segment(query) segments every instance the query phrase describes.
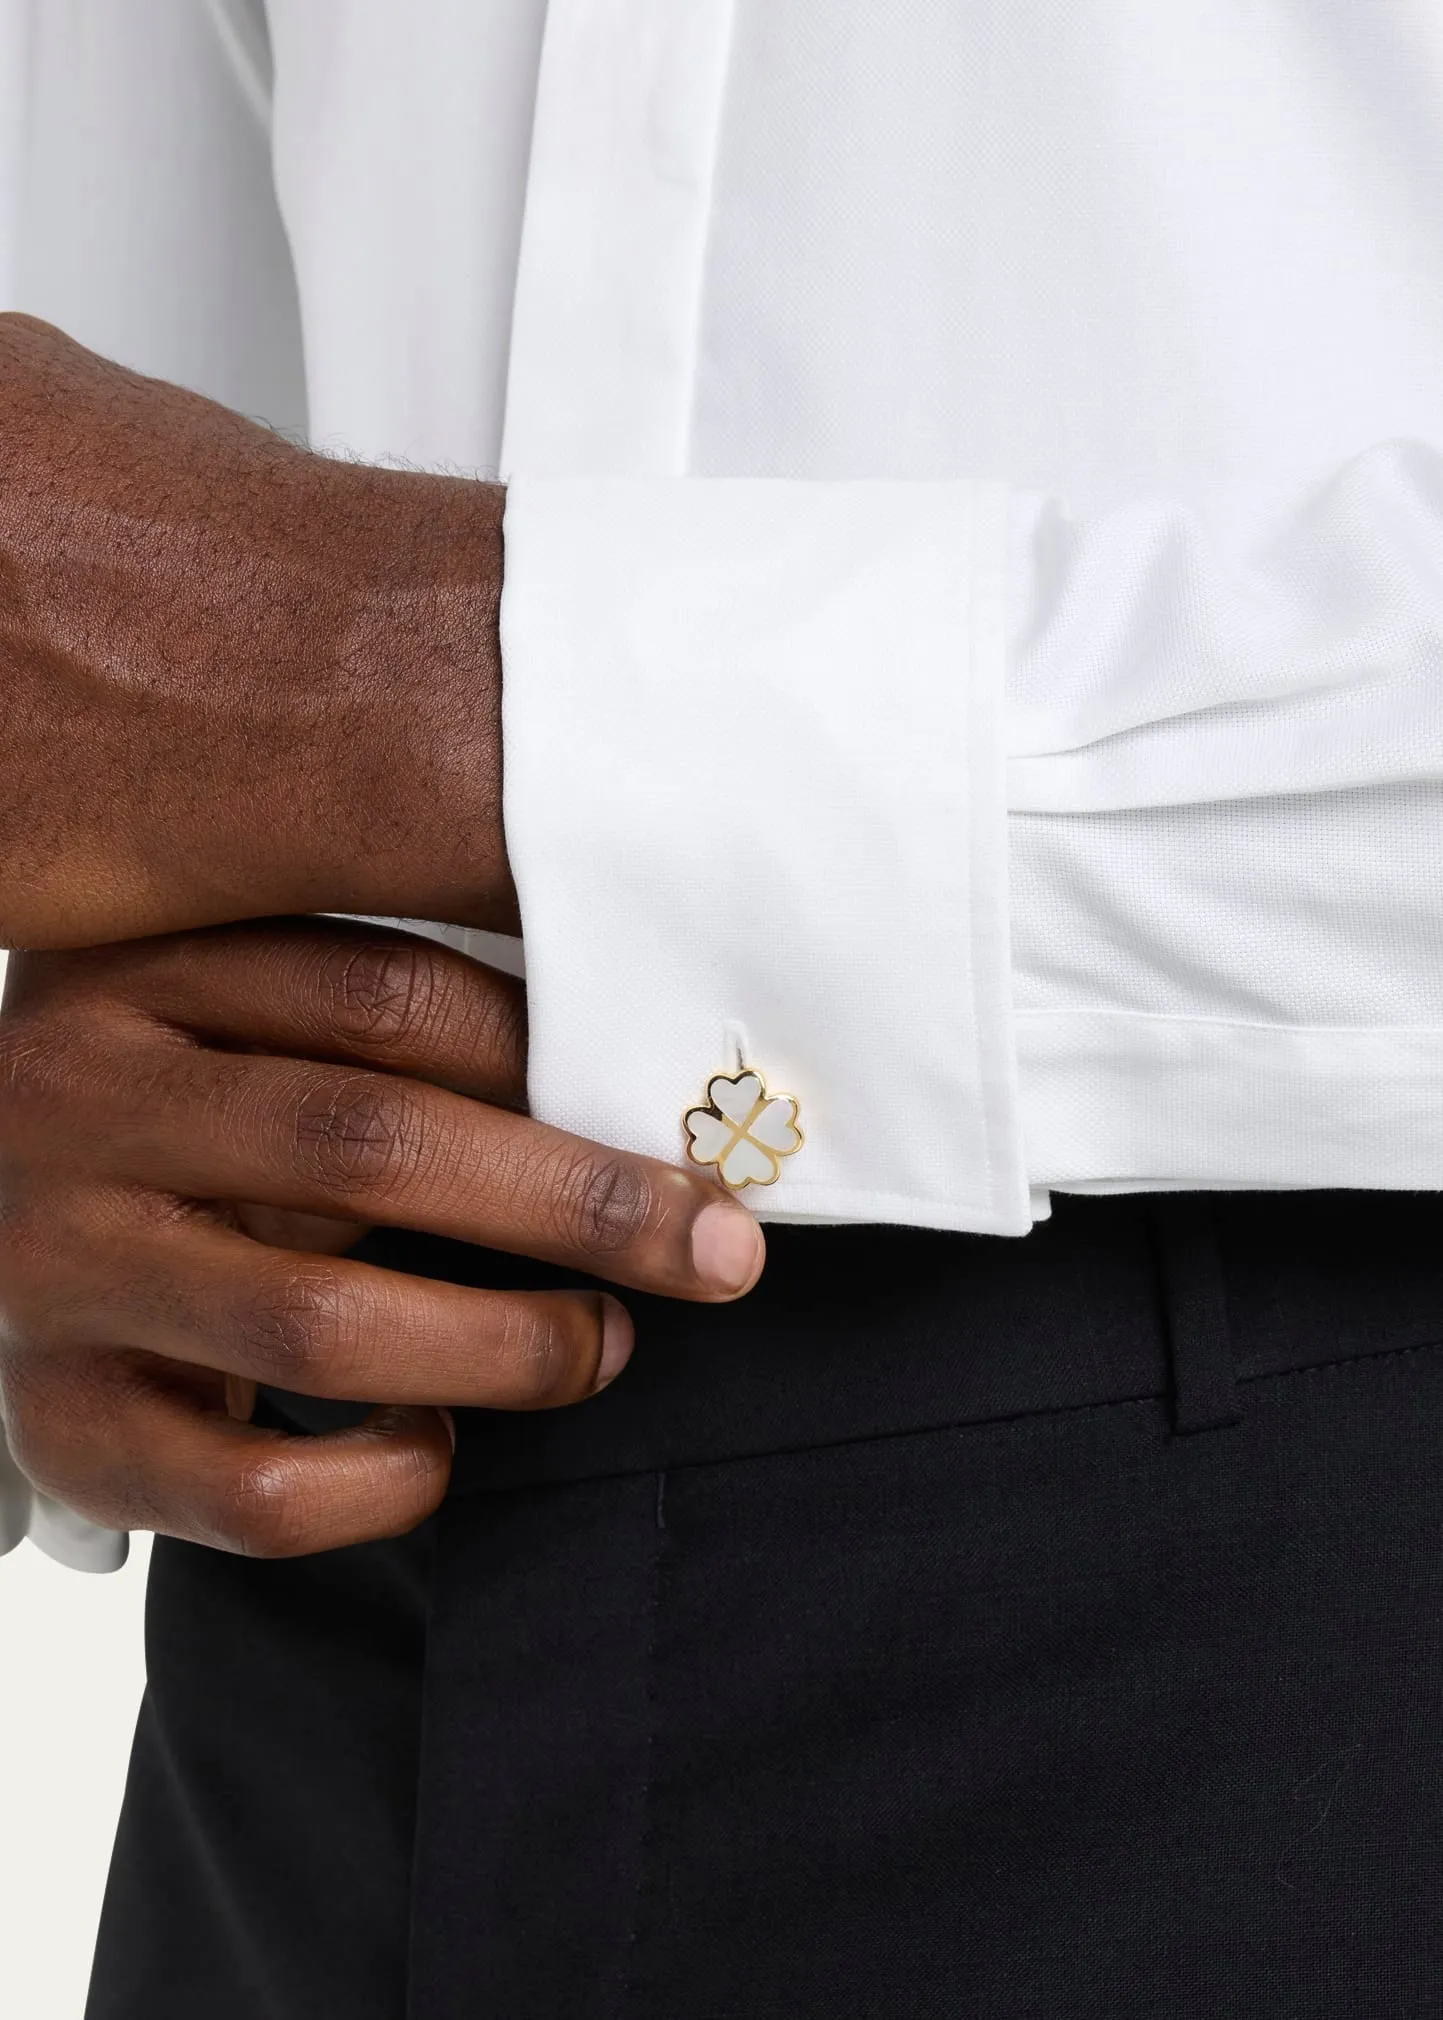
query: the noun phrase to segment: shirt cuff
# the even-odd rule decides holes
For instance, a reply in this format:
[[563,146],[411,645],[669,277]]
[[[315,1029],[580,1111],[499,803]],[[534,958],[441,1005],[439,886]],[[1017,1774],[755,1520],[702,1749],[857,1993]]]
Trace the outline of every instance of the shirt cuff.
[[1008,919],[1003,699],[1007,502],[1001,488],[967,483],[810,483],[682,479],[539,480],[520,477],[509,484],[502,623],[506,838],[522,911],[530,1019],[530,1100],[535,1115],[583,1136],[677,1162],[683,1155],[682,1115],[740,1055],[798,1103],[804,1146],[781,1163],[777,1183],[741,1194],[766,1219],[889,1222],[998,1234],[1026,1233],[1033,1221],[1019,1121]]
[[27,1538],[55,1561],[78,1571],[108,1572],[122,1567],[128,1554],[128,1535],[95,1524],[34,1490],[11,1458],[0,1426],[0,1556]]

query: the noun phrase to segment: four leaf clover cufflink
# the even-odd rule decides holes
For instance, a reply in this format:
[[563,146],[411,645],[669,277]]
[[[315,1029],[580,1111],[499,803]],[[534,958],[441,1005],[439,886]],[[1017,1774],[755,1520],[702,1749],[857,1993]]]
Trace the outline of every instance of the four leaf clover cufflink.
[[707,1082],[705,1105],[690,1108],[683,1117],[688,1159],[699,1166],[714,1166],[723,1183],[734,1192],[750,1184],[771,1185],[780,1176],[781,1160],[797,1152],[804,1140],[797,1123],[799,1102],[787,1094],[768,1095],[761,1071],[745,1065],[734,1075],[718,1073]]

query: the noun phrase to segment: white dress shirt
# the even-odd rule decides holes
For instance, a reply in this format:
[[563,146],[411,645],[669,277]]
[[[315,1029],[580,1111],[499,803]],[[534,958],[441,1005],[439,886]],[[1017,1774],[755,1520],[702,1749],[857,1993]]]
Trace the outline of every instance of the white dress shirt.
[[[756,1205],[766,1218],[889,1221],[1019,1236],[1060,1188],[1443,1186],[1443,12],[1417,0],[405,0],[0,0],[0,295],[118,358],[299,430],[326,451],[509,479],[503,640],[508,842],[523,907],[535,1112],[570,1129],[668,1158],[681,1155],[680,1112],[741,1052],[799,1100],[807,1142]],[[77,1561],[115,1553],[68,1530],[55,1547]]]

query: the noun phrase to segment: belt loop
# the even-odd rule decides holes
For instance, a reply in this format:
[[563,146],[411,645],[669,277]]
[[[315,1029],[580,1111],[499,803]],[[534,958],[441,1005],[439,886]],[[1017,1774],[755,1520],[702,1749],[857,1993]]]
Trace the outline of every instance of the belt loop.
[[1172,1373],[1174,1429],[1180,1434],[1237,1425],[1242,1419],[1215,1210],[1206,1194],[1170,1193],[1149,1196],[1150,1221],[1158,1267]]

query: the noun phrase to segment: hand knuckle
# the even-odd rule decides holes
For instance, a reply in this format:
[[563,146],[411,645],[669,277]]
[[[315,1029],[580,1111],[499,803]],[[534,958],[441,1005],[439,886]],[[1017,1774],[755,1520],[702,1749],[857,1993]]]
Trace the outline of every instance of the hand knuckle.
[[85,1483],[76,1467],[66,1442],[55,1435],[53,1426],[34,1413],[26,1412],[7,1420],[0,1430],[16,1468],[35,1491],[73,1507],[85,1503]]
[[489,1062],[507,1080],[523,1077],[527,1052],[527,1023],[524,991],[508,977],[493,978],[479,996],[472,1014],[472,1027],[466,1035],[470,1056]]
[[241,1464],[224,1481],[209,1516],[209,1526],[218,1544],[239,1554],[262,1558],[276,1558],[295,1554],[304,1544],[305,1512],[291,1465],[269,1454]]
[[54,337],[57,333],[52,326],[26,312],[11,310],[0,314],[0,332],[8,344],[29,338]]
[[347,1301],[335,1277],[315,1268],[293,1267],[276,1270],[262,1278],[240,1323],[240,1345],[248,1374],[279,1387],[296,1386],[323,1373],[335,1377],[343,1363],[348,1333]]
[[8,1106],[26,1083],[27,1065],[19,1020],[12,1014],[0,1019],[0,1102]]
[[7,1168],[8,1160],[0,1154],[0,1347],[22,1347],[27,1354],[53,1353],[85,1336],[91,1274],[95,1262],[94,1235],[97,1215],[105,1213],[110,1199],[94,1190],[37,1181],[35,1175],[18,1168]]
[[370,1194],[397,1186],[408,1176],[420,1154],[420,1117],[415,1102],[399,1088],[388,1087],[379,1075],[359,1075],[352,1079],[330,1080],[302,1093],[295,1113],[295,1153],[300,1176],[336,1195]]
[[11,1147],[22,1152],[40,1140],[40,1124],[73,1099],[76,1092],[76,1065],[74,1036],[61,1019],[11,1014],[0,1019],[0,1137]]
[[28,1351],[27,1343],[11,1338],[0,1356],[0,1431],[17,1466],[34,1487],[70,1504],[84,1499],[87,1478],[101,1468],[101,1445],[96,1442],[110,1422],[114,1399],[112,1388],[93,1364],[64,1365]]
[[33,1357],[23,1352],[0,1354],[0,1398],[11,1455],[34,1487],[74,1510],[115,1529],[193,1533],[192,1512],[205,1506],[210,1490],[209,1479],[178,1480],[167,1462],[164,1435],[146,1427],[155,1392],[154,1376],[145,1359],[123,1352],[91,1354],[77,1358]]
[[561,1393],[570,1394],[577,1386],[576,1371],[584,1345],[571,1306],[538,1301],[507,1299],[501,1308],[493,1345],[494,1357],[509,1389],[532,1400],[541,1401]]
[[426,1022],[437,981],[436,963],[429,949],[404,942],[369,941],[337,947],[326,958],[323,979],[331,1020],[343,1036],[381,1046],[404,1044]]
[[42,1208],[0,1168],[0,1332],[5,1326],[7,1316],[28,1305],[33,1291],[55,1275],[59,1260],[56,1217]]
[[43,1486],[52,1477],[53,1415],[35,1378],[34,1371],[26,1366],[22,1357],[10,1351],[4,1356],[4,1373],[0,1385],[0,1437],[7,1443],[14,1462],[32,1483]]
[[583,1253],[601,1256],[623,1250],[638,1240],[647,1226],[652,1207],[651,1187],[644,1171],[632,1159],[620,1156],[587,1156],[576,1163],[562,1188],[564,1213],[577,1246]]

